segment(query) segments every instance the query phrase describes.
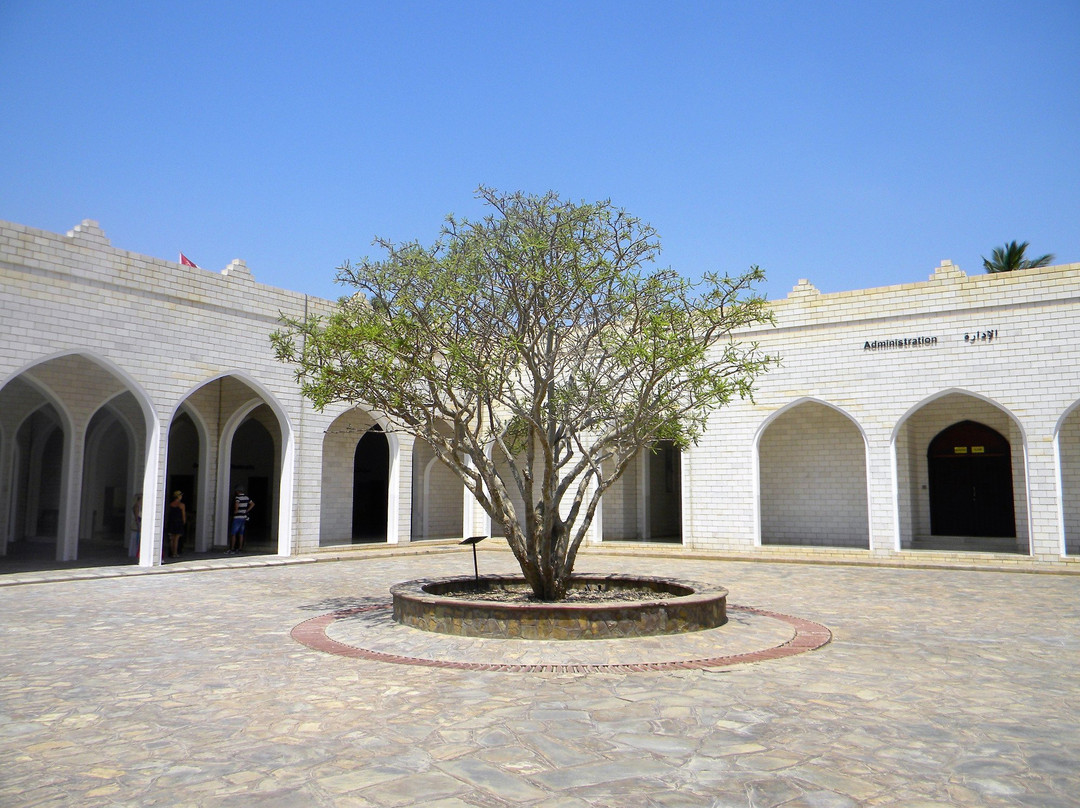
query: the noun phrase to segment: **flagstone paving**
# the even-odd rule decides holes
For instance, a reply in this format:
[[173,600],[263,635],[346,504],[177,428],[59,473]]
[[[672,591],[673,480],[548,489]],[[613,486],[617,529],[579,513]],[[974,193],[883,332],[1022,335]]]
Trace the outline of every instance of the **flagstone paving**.
[[[528,672],[405,665],[326,653],[296,642],[290,632],[310,619],[363,606],[373,608],[327,625],[326,634],[354,646],[461,661],[543,659],[538,647],[459,643],[462,639],[404,635],[384,619],[389,585],[405,579],[471,572],[472,554],[382,555],[352,561],[241,566],[202,562],[198,571],[99,577],[0,587],[0,806],[538,806],[1080,806],[1080,579],[1076,576],[710,561],[685,557],[581,556],[579,570],[669,575],[725,585],[731,603],[820,623],[833,632],[830,644],[795,656],[727,667],[649,671]],[[756,613],[733,610],[729,625],[686,641],[689,654],[783,643],[791,627]],[[549,651],[612,664],[672,654],[679,641],[652,639]],[[514,560],[505,552],[481,551],[481,572],[512,572]]]
[[338,610],[306,621],[293,629],[292,637],[310,648],[348,657],[433,667],[521,672],[604,672],[715,668],[774,659],[819,649],[831,639],[831,631],[817,623],[772,612],[731,605],[727,624],[713,629],[665,635],[572,642],[566,641],[476,638],[433,633],[397,624],[392,618],[390,602]]

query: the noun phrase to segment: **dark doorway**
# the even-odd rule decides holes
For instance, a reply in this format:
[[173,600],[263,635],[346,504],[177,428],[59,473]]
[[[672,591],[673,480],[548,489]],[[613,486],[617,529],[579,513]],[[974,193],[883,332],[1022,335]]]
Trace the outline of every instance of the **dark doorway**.
[[[250,515],[245,531],[246,541],[258,545],[272,545],[271,528],[273,511],[276,506],[272,499],[272,490],[270,478],[265,476],[249,476],[246,493],[255,505]],[[232,501],[230,496],[230,510]]]
[[192,515],[197,510],[195,476],[190,474],[170,474],[166,495],[166,506],[171,498],[172,492],[181,491],[183,495],[183,500],[188,517],[189,526],[193,522]]
[[198,469],[198,461],[200,450],[200,440],[198,431],[190,415],[185,412],[180,412],[170,425],[168,443],[168,453],[166,461],[167,473],[167,484],[164,499],[166,509],[171,499],[172,492],[182,491],[187,520],[185,530],[180,539],[179,546],[181,552],[196,550],[199,502]]
[[680,451],[673,442],[664,440],[654,446],[649,455],[648,534],[651,541],[680,543],[682,539],[681,489],[681,464]]
[[277,552],[276,500],[279,490],[278,446],[280,438],[272,415],[266,405],[259,405],[237,429],[232,440],[228,505],[231,513],[236,486],[242,486],[253,503],[245,533],[245,552]]
[[167,464],[167,471],[170,481],[168,488],[169,493],[175,490],[183,490],[184,500],[188,510],[193,510],[197,505],[197,478],[200,449],[200,440],[198,431],[190,415],[181,411],[170,425]]
[[386,541],[387,523],[387,504],[389,481],[389,444],[380,426],[375,425],[361,438],[356,447],[354,459],[352,535],[353,543]]
[[931,533],[936,536],[1008,537],[1016,536],[1010,444],[1006,438],[991,428],[973,421],[963,421],[946,428],[931,441],[928,452],[929,489]]
[[45,405],[25,420],[16,436],[16,471],[14,507],[14,532],[13,539],[16,543],[38,539],[49,539],[50,552],[54,551],[59,532],[59,517],[61,502],[62,463],[65,437],[52,405]]
[[[186,474],[170,474],[168,487],[164,498],[166,518],[167,522],[168,507],[172,499],[173,492],[180,491],[185,509],[186,520],[184,529],[180,536],[176,550],[181,554],[192,551],[194,547],[195,527],[197,523],[194,491],[195,487],[195,476]],[[169,550],[166,546],[162,551],[164,556],[168,554]]]

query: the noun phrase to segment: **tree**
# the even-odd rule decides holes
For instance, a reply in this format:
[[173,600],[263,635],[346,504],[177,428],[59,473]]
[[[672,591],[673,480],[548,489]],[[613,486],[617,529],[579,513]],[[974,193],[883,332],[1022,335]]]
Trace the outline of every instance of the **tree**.
[[[694,284],[671,270],[646,268],[660,253],[655,229],[608,202],[574,204],[552,193],[542,196],[502,193],[481,186],[477,194],[490,210],[478,221],[448,217],[434,246],[374,240],[387,257],[340,266],[337,280],[356,289],[327,318],[286,318],[272,339],[278,359],[294,364],[303,393],[319,410],[332,402],[361,403],[385,414],[402,431],[428,443],[502,529],[535,598],[560,600],[565,594],[577,553],[603,493],[621,476],[636,455],[667,439],[684,448],[701,436],[708,414],[737,395],[750,396],[755,378],[773,362],[755,343],[739,344],[732,332],[771,319],[765,300],[751,289],[764,275],[757,267],[734,279],[711,274]],[[510,491],[527,505],[517,514]]]
[[1025,241],[1019,244],[1014,240],[1003,247],[995,248],[990,259],[983,257],[983,266],[987,273],[998,273],[1047,266],[1051,264],[1056,257],[1052,254],[1046,254],[1034,259],[1026,259],[1025,254],[1030,242]]

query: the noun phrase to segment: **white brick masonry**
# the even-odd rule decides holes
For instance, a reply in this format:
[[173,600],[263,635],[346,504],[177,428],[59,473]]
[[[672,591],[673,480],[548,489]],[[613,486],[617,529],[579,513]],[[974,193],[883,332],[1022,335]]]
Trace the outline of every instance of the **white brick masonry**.
[[856,425],[846,416],[835,409],[813,401],[807,401],[785,410],[768,423],[758,443],[760,485],[761,543],[869,547],[865,443]]
[[[217,273],[115,249],[95,222],[86,221],[64,236],[0,222],[0,538],[0,555],[18,541],[50,542],[61,559],[77,559],[81,548],[114,528],[136,493],[144,495],[140,564],[160,563],[165,491],[170,475],[190,475],[197,508],[190,531],[197,550],[226,544],[232,486],[249,478],[269,485],[267,525],[279,554],[296,554],[352,539],[353,462],[358,441],[375,422],[385,430],[388,452],[387,542],[487,533],[488,519],[463,493],[462,483],[378,414],[340,404],[317,413],[301,397],[290,369],[274,360],[268,342],[280,315],[328,312],[331,302],[258,284],[242,260]],[[737,401],[715,414],[700,444],[669,459],[650,453],[606,495],[598,532],[604,540],[648,539],[654,533],[681,533],[683,543],[701,549],[752,552],[763,544],[864,548],[877,555],[904,554],[930,537],[927,449],[935,435],[960,420],[973,420],[999,432],[1010,442],[1016,538],[1005,548],[1047,564],[1080,552],[1080,263],[972,278],[945,261],[926,282],[825,295],[804,280],[773,306],[777,324],[737,335],[782,358],[782,365],[761,378],[753,401]]]

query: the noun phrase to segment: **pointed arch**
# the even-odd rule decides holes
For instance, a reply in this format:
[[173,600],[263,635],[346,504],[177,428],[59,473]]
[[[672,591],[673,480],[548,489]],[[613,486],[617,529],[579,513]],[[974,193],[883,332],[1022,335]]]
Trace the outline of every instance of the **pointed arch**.
[[[13,379],[20,378],[45,394],[45,390],[62,407],[61,398],[45,384],[31,376],[26,376],[27,372],[58,359],[77,357],[90,361],[118,379],[133,396],[143,415],[148,436],[152,433],[157,417],[152,398],[141,383],[130,373],[122,367],[106,357],[94,351],[85,350],[73,351],[58,351],[31,361],[9,374],[0,384],[0,391]],[[100,402],[103,404],[121,395],[124,391],[120,391]],[[74,423],[70,412],[65,410],[69,423]]]
[[43,400],[21,419],[12,441],[10,461],[6,467],[10,475],[9,494],[4,504],[8,514],[5,520],[5,546],[10,539],[12,552],[24,557],[45,560],[46,556],[60,558],[61,519],[64,513],[63,502],[65,459],[71,433],[61,414],[50,401]]
[[929,395],[909,407],[897,422],[892,431],[891,440],[894,441],[907,420],[913,415],[933,403],[949,396],[957,395],[967,397],[985,403],[1007,415],[1026,444],[1027,436],[1022,424],[1009,409],[994,399],[983,394],[963,388],[954,387],[944,389]]
[[413,442],[412,463],[412,477],[411,540],[420,540],[456,538],[465,536],[465,486],[461,479],[444,463],[439,459],[430,445],[420,438]]
[[189,421],[194,431],[197,444],[194,452],[195,458],[191,475],[193,479],[192,501],[195,505],[194,514],[189,514],[189,530],[194,532],[194,548],[197,553],[211,550],[214,544],[215,488],[214,462],[216,455],[210,430],[202,413],[185,399],[175,411],[166,433],[169,437],[165,472],[167,490],[175,488],[172,482],[173,474],[180,473],[173,461],[175,447],[172,436],[173,430],[184,417]]
[[[198,518],[202,536],[195,547],[200,550],[227,546],[232,482],[230,474],[233,440],[246,419],[261,406],[265,406],[276,431],[272,481],[269,497],[271,503],[256,503],[256,513],[260,505],[265,509],[260,516],[265,518],[269,513],[271,534],[275,534],[274,551],[279,555],[289,555],[292,549],[293,533],[295,430],[288,414],[271,391],[245,370],[224,370],[208,377],[190,388],[177,400],[170,413],[167,425],[171,425],[182,410],[191,417],[200,437],[200,474],[199,489],[204,499]],[[228,401],[222,401],[225,385],[230,382]],[[213,513],[213,527],[208,523]]]
[[350,534],[353,543],[360,543],[386,541],[388,536],[390,456],[390,447],[384,430],[376,423],[363,433],[354,449],[352,511]]
[[[268,404],[261,398],[253,398],[241,405],[226,421],[222,428],[218,445],[219,471],[217,482],[217,520],[218,530],[217,543],[222,544],[226,542],[230,521],[230,505],[234,488],[238,483],[249,490],[255,505],[252,518],[254,524],[255,516],[263,517],[269,512],[271,517],[267,528],[272,541],[275,532],[281,529],[281,501],[284,497],[281,484],[283,451],[274,444],[273,436],[264,425],[253,418],[259,409]],[[235,441],[246,426],[249,430],[257,428],[247,426],[252,423],[256,424],[271,442],[271,452],[276,455],[270,463],[262,463],[254,470],[263,471],[268,465],[273,476],[264,484],[260,483],[258,492],[250,491],[255,485],[254,479],[245,475],[243,484],[234,478],[234,457]],[[285,543],[283,552],[281,534],[277,532],[277,554],[287,556],[289,544]],[[277,515],[270,510],[274,501],[278,502]],[[284,434],[279,436],[280,444],[284,445]],[[292,524],[286,514],[285,523]],[[265,475],[259,474],[260,480],[265,479]],[[249,544],[254,536],[249,536]],[[282,427],[278,421],[279,432]]]
[[[13,449],[15,455],[8,469],[12,476],[9,496],[6,504],[11,541],[16,542],[32,542],[40,544],[42,536],[51,538],[52,556],[56,561],[67,560],[69,556],[64,538],[68,531],[78,531],[77,516],[65,505],[72,487],[71,462],[76,425],[73,414],[61,397],[46,384],[24,372],[8,379],[0,390],[0,397],[9,390],[12,382],[17,381],[27,386],[41,398],[41,402],[23,415],[16,428]],[[55,432],[42,436],[27,436],[23,430],[47,409],[56,423]],[[36,554],[44,548],[27,546],[20,549]],[[47,471],[42,463],[49,463]],[[55,443],[58,434],[59,446]]]
[[[48,386],[30,376],[23,377],[19,376],[8,380],[0,389],[0,395],[6,389],[9,383],[16,380],[30,387],[43,398],[45,402],[54,408],[65,431],[69,434],[74,430],[75,422],[70,411],[60,397]],[[37,407],[24,414],[16,426],[16,432],[21,428],[23,423],[41,407]]]
[[[1027,465],[1027,439],[1024,427],[1010,410],[990,397],[962,388],[947,388],[927,396],[907,409],[892,430],[891,441],[896,509],[896,530],[901,550],[943,550],[1012,553],[1030,553],[1029,495]],[[963,421],[970,421],[1000,433],[1010,446],[1009,466],[1015,527],[1007,537],[968,535],[947,536],[935,535],[931,522],[931,462],[928,454],[932,440],[946,429]]]
[[[357,495],[356,454],[360,442],[367,433],[377,427],[386,443],[385,493],[386,513],[384,540],[388,543],[398,543],[401,521],[399,512],[401,501],[401,441],[386,418],[377,413],[354,406],[343,410],[333,419],[323,436],[320,519],[320,546],[334,546],[353,543],[354,538],[353,521],[354,503]],[[368,541],[375,536],[366,536]]]
[[1058,516],[1060,531],[1060,551],[1065,556],[1080,556],[1080,399],[1064,411],[1055,425],[1053,442],[1055,455]]
[[869,510],[868,441],[864,430],[856,419],[842,408],[825,400],[807,396],[793,400],[766,417],[755,432],[753,443],[753,459],[755,544],[870,548],[871,544]]
[[74,561],[78,555],[79,524],[83,507],[84,435],[92,419],[102,406],[124,394],[130,394],[143,421],[143,442],[135,448],[141,461],[132,465],[143,469],[142,479],[130,487],[141,487],[144,497],[156,495],[156,453],[158,445],[155,408],[149,395],[139,381],[122,367],[98,352],[86,350],[65,350],[38,357],[8,374],[0,387],[0,395],[15,379],[27,385],[52,404],[64,427],[65,438],[60,476],[60,497],[58,523],[57,560]]
[[983,424],[968,419],[948,426],[931,439],[927,452],[931,536],[1015,537],[1015,518],[1012,493],[1011,448],[1007,439],[999,432]]
[[118,563],[126,561],[125,531],[128,508],[138,452],[137,434],[123,412],[111,403],[121,396],[129,394],[125,391],[101,405],[89,420],[84,437],[83,465],[78,538],[80,542],[98,542],[95,551],[103,556],[115,555]]

